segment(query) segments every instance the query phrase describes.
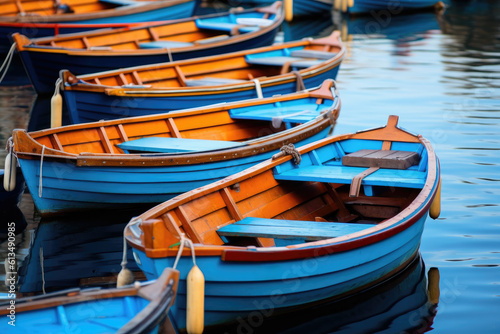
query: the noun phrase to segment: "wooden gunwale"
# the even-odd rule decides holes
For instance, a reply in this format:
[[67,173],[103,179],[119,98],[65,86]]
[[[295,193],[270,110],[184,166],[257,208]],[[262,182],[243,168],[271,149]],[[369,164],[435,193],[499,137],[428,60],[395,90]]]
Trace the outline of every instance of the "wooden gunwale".
[[[41,15],[38,17],[46,23],[67,22],[74,22],[86,20],[90,20],[108,17],[115,17],[150,11],[185,3],[191,0],[171,0],[167,2],[163,1],[156,1],[152,0],[150,3],[142,2],[144,3],[138,2],[139,5],[121,6],[113,8],[103,8],[96,12],[63,14]],[[23,23],[33,23],[33,15],[21,16],[18,15],[14,16],[0,16],[0,21],[4,22]],[[100,3],[96,0],[95,3]]]
[[[142,30],[148,30],[148,27],[170,26],[175,29],[173,26],[187,22],[194,22],[198,17],[190,17],[190,18],[168,21],[168,23],[156,23],[151,26],[144,25],[128,28],[99,31],[82,32],[53,37],[46,37],[31,39],[18,33],[13,34],[12,37],[16,43],[16,47],[18,51],[23,51],[53,53],[63,53],[69,55],[101,56],[130,55],[148,55],[163,54],[167,53],[167,49],[147,49],[125,50],[96,50],[52,47],[49,42],[66,41],[72,39],[80,39],[83,37],[91,37],[107,35],[117,35],[123,32],[129,33],[133,31]],[[251,32],[232,36],[224,40],[203,44],[197,44],[187,47],[179,47],[170,49],[170,53],[174,54],[178,52],[204,50],[204,49],[222,46],[253,38],[256,36],[265,34],[279,27],[284,19],[281,11],[276,11],[277,19],[270,25]],[[253,12],[264,9],[269,7],[263,7],[255,9],[243,10],[237,13]],[[225,15],[225,13],[219,13],[205,16],[202,18],[216,17]],[[202,30],[194,27],[193,32]],[[111,41],[119,37],[109,37]],[[178,0],[181,1],[189,1],[187,0]]]
[[[198,64],[200,60],[196,60],[184,60],[175,62],[133,67],[124,69],[108,71],[85,75],[75,76],[67,71],[63,71],[61,76],[64,83],[70,83],[64,86],[64,90],[72,90],[96,92],[103,92],[108,95],[115,96],[136,96],[140,97],[147,96],[182,96],[195,94],[198,95],[207,95],[216,92],[231,92],[255,89],[255,83],[250,80],[246,82],[239,83],[225,84],[214,86],[192,87],[171,87],[165,88],[155,87],[143,88],[139,89],[108,85],[80,83],[76,80],[82,80],[88,82],[93,80],[116,76],[120,74],[129,74],[145,72],[150,70],[159,71],[175,68],[177,66],[182,69],[182,67]],[[312,45],[314,41],[304,41],[294,42],[278,45],[214,56],[204,57],[204,63],[226,61],[229,63],[234,59],[244,58],[246,54],[252,54],[302,46],[306,47]],[[298,71],[304,79],[323,73],[339,66],[345,55],[345,46],[341,45],[336,56],[321,63]],[[297,81],[296,75],[289,73],[267,77],[268,76],[258,78],[262,87],[269,87],[275,85],[288,83]],[[212,71],[187,72],[188,77],[212,73]],[[336,32],[333,37],[338,35]],[[146,80],[145,84],[149,84]]]
[[[391,237],[413,225],[427,213],[436,194],[437,189],[439,165],[434,151],[428,140],[418,135],[413,142],[420,142],[428,151],[428,168],[426,181],[424,187],[410,205],[393,217],[386,220],[371,228],[337,238],[323,240],[277,248],[273,247],[256,249],[252,248],[229,246],[195,245],[197,256],[221,256],[222,261],[230,261],[253,262],[289,260],[322,256],[363,247]],[[290,155],[271,161],[266,161],[234,175],[212,184],[182,194],[149,210],[138,217],[142,222],[164,214],[181,205],[244,180],[255,176],[280,164],[291,159]],[[178,250],[177,248],[150,249],[143,246],[140,240],[135,238],[127,225],[125,231],[126,241],[135,248],[145,252],[148,257],[155,258],[175,256]],[[331,137],[324,140],[306,145],[298,149],[302,155],[323,145],[342,140],[369,136],[370,131]],[[185,250],[184,256],[190,254]]]
[[[204,153],[168,154],[151,154],[141,155],[137,154],[97,153],[70,153],[50,148],[44,148],[44,159],[66,159],[80,166],[103,166],[104,161],[106,166],[142,166],[142,167],[205,163],[245,157],[278,149],[285,143],[295,143],[319,132],[331,125],[330,120],[325,112],[315,119],[301,125],[270,135],[256,139],[248,140],[249,146]],[[197,108],[179,112],[106,121],[74,125],[28,133],[24,130],[18,129],[14,130],[13,134],[16,154],[21,158],[28,159],[40,159],[43,146],[35,140],[42,138],[51,138],[55,135],[80,130],[87,130],[94,129],[100,132],[101,143],[109,149],[112,145],[103,141],[106,128],[115,128],[123,127],[123,124],[138,124],[177,118],[209,114],[220,111],[224,112],[230,109],[310,97],[315,98],[329,98],[333,101],[334,97],[330,89],[334,82],[330,80],[325,82],[319,89],[300,92],[292,94],[263,99],[258,99],[229,103],[218,106]],[[340,109],[340,102],[332,112],[336,119]],[[118,129],[118,133],[121,139],[124,134]],[[325,94],[327,88],[329,96]]]

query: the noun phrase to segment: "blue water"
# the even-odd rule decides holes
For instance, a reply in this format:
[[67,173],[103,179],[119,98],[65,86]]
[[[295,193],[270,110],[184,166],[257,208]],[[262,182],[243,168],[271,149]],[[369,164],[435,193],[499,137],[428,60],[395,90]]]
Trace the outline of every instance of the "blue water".
[[[374,16],[339,21],[339,17],[334,16],[335,25],[341,29],[348,51],[338,76],[338,85],[342,101],[342,110],[335,130],[337,134],[384,125],[389,115],[400,115],[399,125],[410,131],[422,134],[431,141],[440,159],[442,171],[442,211],[439,220],[427,220],[420,250],[425,268],[410,269],[403,280],[409,286],[402,286],[397,280],[382,287],[375,296],[365,296],[341,306],[314,308],[280,318],[268,328],[269,332],[321,333],[336,330],[347,333],[376,332],[394,333],[414,332],[422,320],[427,329],[439,333],[500,333],[500,147],[500,1],[447,1],[449,7],[440,15],[425,13],[397,16],[380,13]],[[24,293],[41,291],[40,246],[44,249],[44,279],[48,290],[73,286],[79,282],[78,277],[104,276],[118,272],[121,248],[121,226],[130,216],[110,219],[83,217],[73,221],[39,222],[26,195],[21,207],[31,225],[16,238],[20,275],[20,288]],[[4,145],[13,127],[26,127],[34,94],[28,86],[0,87],[0,145]],[[328,35],[334,28],[330,15],[286,25],[278,40]],[[420,276],[431,267],[439,268],[441,296],[436,310],[427,306],[415,306],[412,312],[406,311],[410,301],[425,297]],[[373,308],[380,309],[378,327],[363,327],[362,316],[374,318]],[[5,256],[6,244],[0,245],[0,262]],[[350,319],[350,323],[338,324],[338,317]],[[253,333],[267,326],[250,327]],[[399,309],[401,313],[399,317],[391,315]],[[99,232],[100,223],[107,227]],[[105,247],[100,239],[108,240]]]

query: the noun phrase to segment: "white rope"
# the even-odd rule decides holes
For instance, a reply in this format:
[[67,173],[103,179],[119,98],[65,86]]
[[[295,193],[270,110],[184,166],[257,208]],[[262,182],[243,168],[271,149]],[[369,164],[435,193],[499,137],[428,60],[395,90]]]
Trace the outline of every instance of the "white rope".
[[191,248],[192,256],[193,260],[193,264],[196,265],[196,261],[195,256],[194,246],[193,242],[189,239],[186,238],[184,234],[181,234],[180,236],[181,238],[179,248],[173,267],[173,269],[176,269],[177,265],[182,253],[184,248],[184,244],[185,244]]
[[[123,232],[123,245],[122,260],[121,265],[124,270],[128,262],[127,257],[127,244],[126,240],[125,231],[127,229],[124,229]],[[141,222],[143,220],[139,219],[135,219],[134,217],[134,219],[130,221],[128,225],[131,226]]]
[[42,281],[42,288],[43,294],[46,294],[45,287],[44,267],[43,248],[44,247],[40,247],[39,251],[40,263],[41,267]]
[[56,96],[60,89],[61,88],[62,80],[61,78],[58,78],[55,83],[55,89],[53,95],[54,96]]
[[39,197],[42,198],[42,175],[43,161],[44,157],[45,145],[43,145],[42,149],[40,165],[39,180]]
[[11,46],[7,55],[1,67],[0,68],[0,74],[4,69],[5,66],[5,71],[0,78],[0,83],[2,82],[4,78],[7,73],[11,63],[15,49],[16,43],[14,42]]
[[261,85],[259,80],[257,79],[255,79],[251,80],[255,83],[255,87],[257,94],[258,98],[262,99],[263,97]]
[[168,46],[167,49],[169,60],[171,62],[173,62],[173,60],[170,48]]

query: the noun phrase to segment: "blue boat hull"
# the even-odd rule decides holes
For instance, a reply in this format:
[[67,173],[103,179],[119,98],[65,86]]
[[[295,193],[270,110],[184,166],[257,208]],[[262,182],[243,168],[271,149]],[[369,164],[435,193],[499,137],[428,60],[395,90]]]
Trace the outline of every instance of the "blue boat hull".
[[[169,62],[169,56],[167,52],[159,54],[155,54],[108,56],[92,56],[70,55],[63,53],[41,52],[32,52],[28,50],[19,52],[27,73],[30,77],[31,82],[38,94],[44,94],[53,93],[60,69],[67,69],[76,75],[86,74],[110,70],[118,68],[123,68],[165,62]],[[265,33],[246,40],[242,41],[201,50],[178,52],[172,53],[172,60],[180,60],[215,55],[264,46],[271,45],[280,26]]]
[[[222,102],[220,101],[229,102],[257,98],[257,94],[256,90],[252,88],[228,92],[213,92],[212,94],[181,96],[170,96],[126,97],[109,96],[99,92],[95,92],[72,90],[68,90],[64,91],[64,98],[68,113],[69,124],[74,124],[104,120],[108,120],[126,117],[141,116],[162,113],[182,109],[198,107]],[[275,95],[292,93],[296,92],[296,82],[290,82],[266,86],[262,85],[262,91],[263,97],[270,97]],[[319,86],[324,81],[329,78],[336,79],[339,68],[338,66],[330,70],[316,74],[303,80],[305,88],[311,88]]]
[[[79,167],[72,164],[64,164],[47,160],[43,162],[42,175],[42,197],[39,196],[40,160],[18,159],[26,179],[26,183],[38,210],[43,215],[47,215],[84,209],[102,209],[116,207],[128,207],[132,205],[160,203],[185,192],[228,176],[245,169],[271,157],[278,150],[259,154],[250,157],[195,165],[155,167]],[[329,127],[316,134],[297,143],[297,145],[303,145],[324,138],[328,135]]]
[[404,0],[395,2],[390,0],[354,0],[354,6],[349,8],[348,12],[352,14],[370,13],[371,11],[375,11],[384,10],[388,12],[385,15],[397,14],[404,11],[410,11],[418,9],[427,8],[434,6],[438,2],[435,0]]
[[[314,0],[293,0],[293,17],[308,16],[314,15],[319,13],[323,13],[331,11],[332,5],[333,0],[331,2],[323,0],[324,1]],[[272,3],[274,1],[266,0],[241,0],[238,2],[245,4],[261,5],[268,4]]]
[[[352,250],[314,258],[271,262],[223,262],[219,256],[209,257],[199,257],[195,260],[205,277],[205,326],[219,325],[240,318],[265,317],[279,313],[282,309],[316,302],[321,300],[345,295],[354,290],[363,289],[401,269],[405,265],[417,254],[426,218],[426,213],[406,230],[391,237],[370,245]],[[177,300],[171,311],[179,329],[186,328],[186,277],[192,265],[191,257],[181,257],[178,267],[181,273]],[[174,258],[149,258],[141,251],[134,248],[134,253],[140,261],[139,265],[149,279],[157,277],[165,267],[173,266]]]

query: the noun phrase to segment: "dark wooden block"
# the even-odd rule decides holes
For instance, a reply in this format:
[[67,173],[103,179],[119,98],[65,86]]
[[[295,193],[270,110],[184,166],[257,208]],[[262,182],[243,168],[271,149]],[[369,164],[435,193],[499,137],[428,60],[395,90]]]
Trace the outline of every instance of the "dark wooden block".
[[365,149],[345,155],[342,159],[342,164],[346,166],[363,167],[376,167],[392,169],[406,169],[413,165],[418,164],[419,160],[419,156],[417,152],[389,150],[372,150]]

